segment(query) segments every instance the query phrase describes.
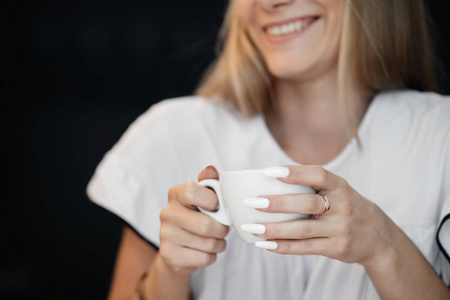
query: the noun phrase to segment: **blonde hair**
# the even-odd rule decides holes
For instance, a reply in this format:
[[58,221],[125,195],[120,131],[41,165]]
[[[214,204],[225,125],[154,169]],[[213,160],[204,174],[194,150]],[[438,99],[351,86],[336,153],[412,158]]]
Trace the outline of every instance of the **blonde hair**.
[[[352,85],[361,88],[371,94],[390,89],[408,89],[436,91],[437,87],[434,65],[434,57],[427,27],[427,16],[423,0],[347,0],[345,9],[338,62],[338,76],[339,98],[348,116],[352,132],[356,132],[357,122],[350,112],[347,96]],[[272,78],[259,52],[250,39],[234,10],[233,0],[230,2],[219,37],[218,57],[205,74],[195,94],[210,98],[216,98],[231,102],[239,110],[248,116],[263,112],[270,107],[273,100]]]

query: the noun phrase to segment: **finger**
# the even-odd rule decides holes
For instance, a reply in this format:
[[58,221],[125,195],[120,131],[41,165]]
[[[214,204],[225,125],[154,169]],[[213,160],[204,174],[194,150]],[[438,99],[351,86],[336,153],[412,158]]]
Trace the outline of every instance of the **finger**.
[[224,251],[226,246],[226,242],[224,239],[210,238],[203,237],[182,229],[175,226],[166,226],[161,228],[160,235],[161,240],[169,240],[181,246],[209,253],[219,253]]
[[259,242],[256,243],[256,246],[263,248],[275,253],[284,254],[307,255],[320,255],[329,256],[332,250],[330,250],[331,247],[329,238],[310,238],[312,239],[292,240],[275,240]]
[[205,179],[218,179],[219,177],[219,175],[215,167],[210,165],[209,165],[204,169],[202,170],[198,176],[198,181],[201,181]]
[[221,224],[216,221],[211,217],[203,213],[196,211],[191,210],[186,208],[182,206],[173,206],[168,213],[165,209],[161,214],[161,222],[171,223],[187,231],[203,237],[223,239],[227,235],[229,231],[229,227]]
[[200,207],[206,210],[212,211],[216,208],[218,203],[216,194],[211,190],[196,183],[196,182],[192,181],[177,185],[173,187],[169,191],[169,201],[175,201],[186,207],[188,207],[192,209],[196,209],[196,207]]
[[342,178],[332,173],[320,166],[314,166],[310,165],[304,166],[298,166],[290,165],[288,166],[283,166],[289,169],[289,175],[284,178],[279,178],[280,181],[290,184],[295,184],[309,186],[313,187],[316,191],[329,190],[333,190],[337,189],[342,182]]
[[182,268],[192,268],[205,267],[215,262],[217,258],[216,254],[209,253],[189,248],[184,247],[180,247],[177,245],[167,243],[165,244],[161,244],[160,253],[163,259],[171,265],[176,266]]
[[324,205],[324,201],[323,197],[317,194],[286,194],[282,195],[274,195],[260,196],[261,198],[265,198],[269,200],[269,204],[268,208],[264,209],[258,209],[259,211],[271,213],[284,213],[307,214],[318,214],[323,211]]
[[185,233],[188,233],[182,236],[184,237],[180,237],[180,242],[183,246],[201,251],[209,253],[220,253],[224,251],[226,247],[226,243],[225,239],[209,238],[202,237],[188,232]]
[[[260,223],[254,224],[259,232],[265,231],[263,234],[254,234],[255,236],[260,237],[266,239],[291,239],[295,240],[299,239],[320,238],[328,237],[332,235],[334,231],[332,227],[328,226],[326,223],[321,221],[317,219],[300,219],[298,220],[294,220],[281,222],[265,223]],[[265,230],[260,226],[264,226]]]

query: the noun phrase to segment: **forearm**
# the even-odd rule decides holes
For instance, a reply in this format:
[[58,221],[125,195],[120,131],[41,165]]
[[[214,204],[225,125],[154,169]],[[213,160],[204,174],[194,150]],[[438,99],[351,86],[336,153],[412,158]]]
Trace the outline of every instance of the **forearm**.
[[379,295],[383,299],[450,299],[450,291],[445,285],[419,250],[409,238],[390,219],[391,227],[392,245],[386,249],[380,258],[371,263],[364,266]]
[[[143,295],[146,300],[155,299],[165,299],[169,300],[172,299],[189,299],[189,286],[190,274],[185,272],[179,273],[169,268],[163,261],[158,253],[148,271],[148,275],[142,283],[141,290]],[[139,300],[137,294],[133,299]]]

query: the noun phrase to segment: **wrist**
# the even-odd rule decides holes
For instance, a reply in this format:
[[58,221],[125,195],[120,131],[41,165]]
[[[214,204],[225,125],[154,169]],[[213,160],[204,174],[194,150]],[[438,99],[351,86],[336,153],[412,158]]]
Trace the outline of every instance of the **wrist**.
[[382,217],[377,219],[374,227],[376,232],[373,238],[375,242],[369,255],[359,263],[366,269],[366,271],[386,268],[393,265],[398,257],[399,252],[398,245],[402,244],[398,242],[405,236],[400,229],[382,210],[375,205],[376,209],[380,213],[375,215],[378,215]]
[[382,274],[386,272],[395,267],[399,258],[399,254],[396,248],[391,245],[389,245],[375,254],[374,256],[367,260],[361,263],[364,268],[368,274]]
[[164,261],[158,253],[148,271],[148,275],[144,277],[141,283],[141,287],[140,292],[144,295],[144,299],[157,299],[161,298],[168,299],[187,299],[189,294],[189,283],[191,274],[194,270],[177,269],[165,263]]
[[364,267],[379,295],[383,299],[447,299],[449,294],[447,288],[438,276],[433,268],[413,242],[409,238],[395,223],[386,216],[385,221],[386,238],[382,238],[381,245],[377,251],[372,251],[373,255],[361,263]]
[[166,262],[161,256],[158,251],[158,254],[155,259],[154,263],[152,267],[156,268],[158,271],[158,273],[162,273],[173,278],[179,279],[180,280],[185,279],[189,280],[191,275],[196,269],[197,268],[189,267],[180,267],[174,266]]
[[405,239],[408,239],[404,233],[401,230],[391,219],[386,216],[384,222],[383,230],[381,230],[381,236],[377,240],[376,246],[371,256],[361,263],[368,273],[379,273],[381,274],[395,268],[401,258],[401,245],[403,245]]

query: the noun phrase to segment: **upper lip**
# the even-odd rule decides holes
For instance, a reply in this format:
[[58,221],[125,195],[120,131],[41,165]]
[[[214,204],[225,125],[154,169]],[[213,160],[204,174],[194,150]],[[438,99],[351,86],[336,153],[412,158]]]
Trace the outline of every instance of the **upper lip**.
[[289,23],[297,21],[300,21],[313,18],[316,19],[320,17],[317,15],[307,15],[309,16],[296,17],[287,19],[280,21],[268,23],[262,26],[263,30],[267,30],[269,27],[276,26],[280,26]]

